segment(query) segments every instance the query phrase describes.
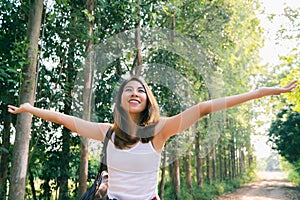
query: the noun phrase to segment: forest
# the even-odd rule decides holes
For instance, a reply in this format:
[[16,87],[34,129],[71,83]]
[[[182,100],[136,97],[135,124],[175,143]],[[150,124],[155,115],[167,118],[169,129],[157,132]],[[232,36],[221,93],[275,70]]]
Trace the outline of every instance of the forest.
[[[113,122],[112,110],[116,91],[121,81],[131,75],[142,76],[150,86],[157,100],[163,116],[171,116],[198,102],[216,98],[250,91],[262,86],[273,86],[284,85],[294,79],[300,79],[300,10],[287,6],[284,10],[284,17],[290,22],[290,26],[282,26],[277,34],[278,41],[298,41],[290,52],[279,57],[280,62],[276,65],[261,64],[260,50],[264,45],[264,30],[257,15],[260,10],[260,1],[244,0],[127,0],[33,0],[29,1],[15,0],[1,0],[0,28],[0,116],[0,200],[42,199],[47,200],[69,200],[78,199],[93,182],[97,172],[102,144],[80,136],[61,126],[39,119],[28,114],[12,115],[7,110],[7,104],[18,105],[27,102],[40,108],[53,110],[97,122]],[[251,134],[268,135],[270,144],[289,165],[293,172],[292,179],[300,185],[300,90],[298,86],[293,92],[277,97],[269,97],[251,102],[220,112],[212,114],[198,121],[192,128],[177,136],[172,137],[166,145],[162,155],[159,179],[159,195],[163,200],[186,199],[213,199],[217,196],[232,190],[255,178],[256,159],[251,141]],[[267,133],[256,131],[267,122],[261,119],[261,115],[272,121]],[[270,15],[268,20],[276,20],[274,16]]]

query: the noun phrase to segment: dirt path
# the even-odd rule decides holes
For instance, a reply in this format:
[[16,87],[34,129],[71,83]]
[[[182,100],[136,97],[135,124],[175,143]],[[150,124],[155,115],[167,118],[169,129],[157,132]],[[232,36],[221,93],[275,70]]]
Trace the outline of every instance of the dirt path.
[[297,188],[295,185],[288,181],[285,174],[281,172],[259,172],[260,181],[250,183],[237,190],[233,193],[221,197],[217,200],[300,200],[300,188]]

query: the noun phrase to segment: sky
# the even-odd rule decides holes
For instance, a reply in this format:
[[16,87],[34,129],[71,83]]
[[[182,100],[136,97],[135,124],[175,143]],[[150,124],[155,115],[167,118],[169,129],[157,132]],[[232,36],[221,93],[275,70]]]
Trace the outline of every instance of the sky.
[[[260,9],[264,10],[264,13],[257,12],[257,15],[264,30],[265,43],[264,47],[260,50],[260,55],[262,59],[261,64],[269,64],[269,68],[279,63],[278,55],[287,55],[294,46],[295,48],[295,41],[282,41],[277,44],[276,37],[276,33],[280,28],[281,25],[286,25],[290,24],[284,15],[284,9],[287,5],[293,8],[300,8],[300,0],[260,0],[261,4],[261,8]],[[266,143],[269,137],[265,136],[254,136],[251,138],[255,149],[254,155],[258,158],[262,158],[270,156],[271,148]],[[272,14],[276,15],[272,21],[268,20],[268,16]]]
[[[267,63],[274,64],[278,63],[279,59],[278,60],[278,55],[286,55],[295,45],[295,41],[284,41],[277,45],[275,40],[276,36],[276,33],[279,29],[281,25],[286,25],[290,24],[286,17],[284,17],[284,9],[287,5],[293,8],[300,8],[300,0],[260,0],[262,6],[260,8],[264,10],[264,14],[258,14],[258,18],[260,19],[261,25],[265,30],[264,34],[265,38],[265,46],[261,50],[260,54],[262,58],[262,62],[263,64]],[[268,20],[267,17],[272,14],[276,15],[272,21]]]

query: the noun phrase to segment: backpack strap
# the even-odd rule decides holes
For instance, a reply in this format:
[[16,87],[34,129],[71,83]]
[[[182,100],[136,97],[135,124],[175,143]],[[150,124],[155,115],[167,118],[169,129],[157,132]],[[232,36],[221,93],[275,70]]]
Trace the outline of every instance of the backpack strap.
[[111,126],[108,130],[104,139],[103,145],[102,152],[100,156],[100,164],[99,169],[100,175],[102,171],[107,170],[107,147],[109,140],[110,139],[112,134],[111,128]]

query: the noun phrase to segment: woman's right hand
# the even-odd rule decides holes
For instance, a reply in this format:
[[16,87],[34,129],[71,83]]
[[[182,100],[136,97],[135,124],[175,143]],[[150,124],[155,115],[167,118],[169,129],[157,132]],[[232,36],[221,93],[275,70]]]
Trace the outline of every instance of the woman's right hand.
[[8,105],[8,112],[12,113],[13,114],[17,114],[25,112],[28,112],[30,108],[31,107],[33,106],[29,103],[25,103],[23,104],[22,104],[18,107],[10,105]]

